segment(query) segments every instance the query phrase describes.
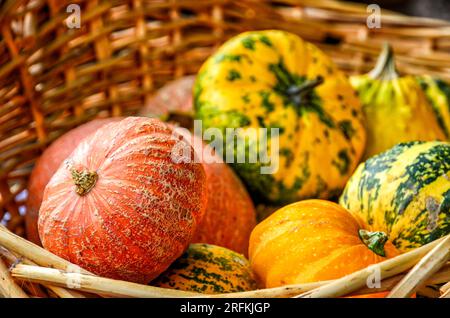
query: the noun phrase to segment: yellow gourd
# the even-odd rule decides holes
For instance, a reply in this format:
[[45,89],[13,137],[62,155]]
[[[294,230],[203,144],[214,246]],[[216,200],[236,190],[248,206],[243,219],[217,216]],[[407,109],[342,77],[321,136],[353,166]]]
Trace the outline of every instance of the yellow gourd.
[[446,123],[441,117],[450,119],[447,106],[446,113],[439,113],[438,107],[442,103],[436,103],[436,109],[433,105],[433,101],[429,98],[428,93],[423,89],[425,80],[429,83],[430,79],[426,77],[406,76],[401,76],[397,73],[392,48],[386,44],[374,69],[367,74],[351,77],[350,82],[357,91],[362,102],[367,122],[367,144],[365,154],[365,159],[393,147],[396,143],[418,140],[422,141],[443,140],[447,138],[445,129],[440,123]]

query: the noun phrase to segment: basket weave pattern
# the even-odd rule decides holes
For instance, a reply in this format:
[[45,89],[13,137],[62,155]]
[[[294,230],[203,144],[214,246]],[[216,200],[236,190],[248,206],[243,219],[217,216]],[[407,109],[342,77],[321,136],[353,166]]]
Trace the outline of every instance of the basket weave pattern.
[[[366,24],[368,14],[365,6],[334,1],[290,0],[266,1],[250,0],[151,0],[114,1],[5,0],[0,9],[0,219],[16,234],[24,236],[23,217],[27,179],[35,161],[49,143],[70,129],[93,118],[135,114],[149,99],[154,91],[169,81],[186,74],[194,74],[203,62],[219,45],[232,36],[245,30],[277,28],[292,32],[316,44],[331,56],[340,67],[348,73],[365,72],[371,67],[384,41],[389,40],[397,54],[398,67],[401,72],[413,74],[429,73],[450,80],[450,23],[431,19],[407,17],[390,12],[383,11],[381,29],[369,29]],[[81,28],[69,28],[66,23],[70,13],[66,12],[67,5],[75,3],[81,7]]]

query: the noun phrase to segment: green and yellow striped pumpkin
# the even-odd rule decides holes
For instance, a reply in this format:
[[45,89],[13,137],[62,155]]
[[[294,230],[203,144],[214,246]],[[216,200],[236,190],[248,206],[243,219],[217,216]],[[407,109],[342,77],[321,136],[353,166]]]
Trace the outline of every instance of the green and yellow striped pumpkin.
[[396,70],[394,56],[392,48],[386,44],[374,69],[369,73],[350,77],[350,82],[359,94],[367,121],[367,146],[365,152],[365,159],[388,149],[401,142],[419,141],[448,140],[450,127],[450,88],[444,81],[434,79],[429,76],[414,76],[410,75],[400,76]]
[[450,143],[437,141],[425,142],[416,141],[399,144],[389,150],[371,158],[360,165],[349,181],[340,199],[340,204],[362,219],[371,228],[387,233],[389,238],[400,251],[406,251],[421,246],[450,233]]
[[[218,128],[225,136],[227,128],[242,128],[237,134],[237,139],[249,141],[245,150],[247,156],[260,139],[251,135],[254,128],[279,128],[279,152],[278,169],[273,174],[261,174],[260,167],[267,165],[261,160],[251,163],[248,156],[245,163],[236,163],[232,165],[255,197],[273,203],[286,203],[309,197],[328,198],[339,194],[361,158],[365,143],[365,131],[360,103],[347,78],[321,50],[295,35],[284,31],[268,30],[242,33],[227,42],[205,62],[198,74],[194,89],[194,104],[197,118],[202,120],[203,128]],[[275,141],[272,135],[267,144],[267,154],[270,154]],[[239,155],[239,147],[229,147],[235,158]]]
[[256,282],[249,261],[242,255],[230,250],[216,245],[195,243],[190,245],[187,251],[177,260],[161,275],[150,285],[161,287],[208,294],[248,291],[256,289]]
[[420,85],[426,96],[429,102],[432,106],[436,116],[439,124],[443,130],[447,138],[450,139],[450,85],[443,80],[426,75],[421,76],[417,76],[416,79]]

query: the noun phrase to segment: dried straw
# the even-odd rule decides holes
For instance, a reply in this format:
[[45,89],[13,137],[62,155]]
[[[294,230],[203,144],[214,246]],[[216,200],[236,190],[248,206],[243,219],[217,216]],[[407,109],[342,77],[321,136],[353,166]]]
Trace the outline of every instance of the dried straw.
[[[209,295],[193,293],[189,293],[175,290],[165,289],[115,280],[75,273],[68,273],[63,271],[34,266],[19,265],[12,269],[12,273],[13,277],[24,280],[46,284],[50,284],[67,287],[70,281],[71,288],[114,297],[184,297],[207,298],[261,298],[290,297],[301,294],[319,287],[327,285],[330,281],[302,284],[244,292]],[[382,281],[380,288],[362,288],[351,295],[355,295],[368,294],[392,289],[405,275],[398,275]],[[445,282],[450,279],[450,265],[444,268],[428,280],[427,283],[434,284]]]
[[365,286],[368,278],[369,278],[378,270],[381,279],[392,277],[405,271],[412,267],[424,256],[446,238],[442,238],[440,239],[396,257],[371,266],[353,273],[342,278],[298,296],[304,298],[315,298],[338,297],[349,294]]
[[65,272],[60,270],[49,268],[19,264],[11,270],[12,276],[17,279],[25,280],[38,283],[50,284],[67,288],[74,288],[78,290],[103,295],[114,297],[162,298],[171,298],[197,296],[198,294],[190,292],[181,291],[150,286],[123,281],[83,274]]
[[[84,295],[76,291],[55,286],[47,284],[43,284],[43,286],[53,292],[57,296],[61,298],[85,298]],[[14,266],[21,263],[28,265],[37,265],[29,260],[23,257],[19,258],[11,252],[5,249],[0,247],[0,255],[7,259]]]
[[387,298],[402,298],[411,296],[422,284],[445,264],[450,257],[450,235],[448,235],[423,258],[419,262],[402,280],[389,294]]
[[11,276],[8,269],[2,260],[0,258],[0,296],[8,298],[28,298],[27,294],[17,285],[11,277]]

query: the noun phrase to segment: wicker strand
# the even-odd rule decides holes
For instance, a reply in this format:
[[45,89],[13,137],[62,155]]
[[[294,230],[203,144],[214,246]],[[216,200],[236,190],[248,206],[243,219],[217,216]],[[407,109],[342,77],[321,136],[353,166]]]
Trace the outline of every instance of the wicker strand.
[[[329,281],[286,286],[245,292],[219,294],[211,295],[200,294],[160,288],[126,282],[88,275],[73,273],[47,268],[35,266],[20,265],[11,270],[14,278],[45,284],[49,284],[67,287],[67,282],[78,282],[78,285],[71,287],[82,291],[86,291],[103,295],[115,297],[184,297],[207,298],[257,298],[290,297],[307,292],[321,286],[324,286],[330,283]],[[405,276],[403,275],[398,275],[382,281],[380,288],[363,288],[351,294],[356,295],[367,294],[389,290],[399,281]],[[441,283],[446,280],[450,279],[450,267],[442,270],[432,277],[427,283]]]
[[395,286],[393,290],[389,293],[388,298],[402,298],[411,296],[424,282],[444,265],[450,257],[450,234],[444,239],[424,257],[420,261],[402,280],[399,284]]
[[[61,298],[84,298],[86,297],[82,294],[78,292],[72,290],[66,289],[59,287],[46,284],[43,284],[43,286],[51,291],[57,296]],[[28,265],[32,265],[36,266],[36,264],[27,259],[23,257],[18,258],[18,257],[11,252],[5,249],[0,247],[0,255],[7,259],[14,266],[21,263]]]
[[123,281],[83,274],[67,272],[55,269],[36,266],[25,265],[19,264],[11,270],[12,276],[17,279],[21,279],[38,283],[46,283],[63,287],[68,287],[87,292],[114,297],[137,297],[141,298],[168,297],[186,297],[198,295],[195,293],[168,289],[144,285]]
[[[147,105],[150,101],[151,97],[151,92],[153,88],[153,79],[151,75],[150,68],[151,70],[150,63],[148,60],[149,52],[149,48],[142,40],[146,38],[147,34],[147,28],[145,18],[142,13],[138,15],[136,23],[136,34],[137,38],[141,41],[139,47],[139,53],[141,69],[142,77],[142,86],[144,91],[146,92],[143,99],[144,103],[143,105]],[[144,8],[143,5],[142,0],[135,0],[133,3],[135,8],[138,12],[142,12]]]
[[440,288],[440,292],[443,294],[439,297],[444,298],[450,298],[450,281],[444,285]]

